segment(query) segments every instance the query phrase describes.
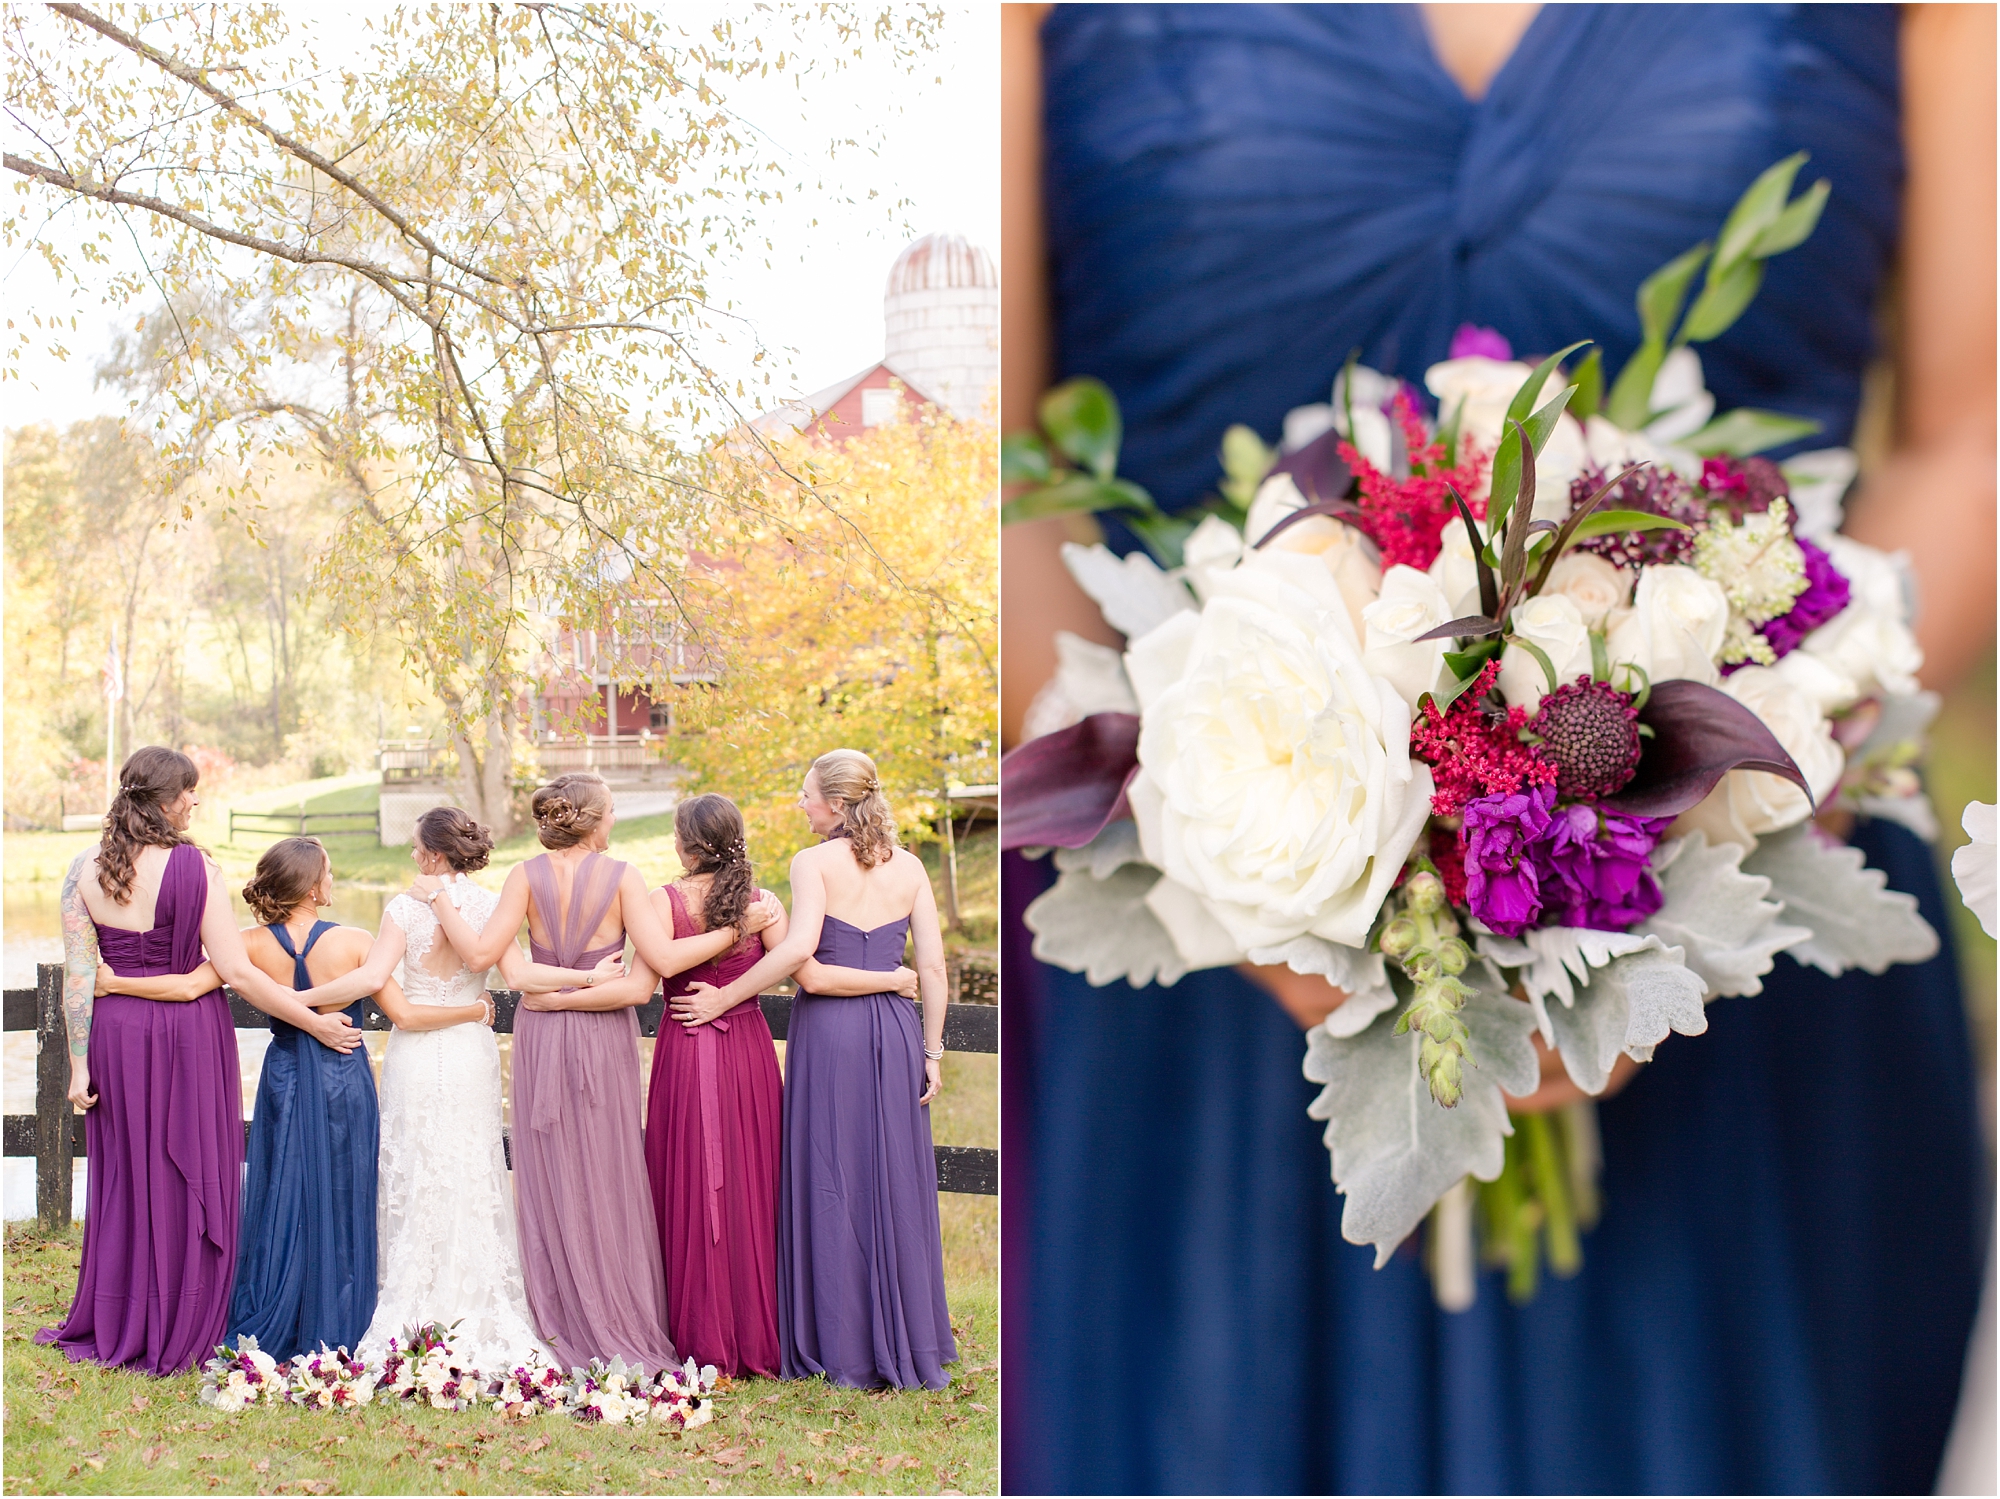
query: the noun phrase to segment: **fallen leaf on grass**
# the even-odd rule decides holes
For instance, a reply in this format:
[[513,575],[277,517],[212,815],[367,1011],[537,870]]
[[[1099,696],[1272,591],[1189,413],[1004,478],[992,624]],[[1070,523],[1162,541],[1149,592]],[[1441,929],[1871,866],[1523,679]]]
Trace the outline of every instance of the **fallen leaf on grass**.
[[826,1431],[810,1430],[805,1433],[810,1445],[817,1447],[824,1447],[828,1433]]
[[528,1442],[524,1450],[531,1453],[547,1447],[549,1443],[547,1438],[538,1437]]
[[719,1465],[727,1466],[740,1462],[747,1454],[747,1447],[737,1446],[723,1449],[712,1455],[712,1460]]
[[984,1414],[991,1414],[991,1410],[986,1406],[976,1402],[971,1402],[969,1408]]
[[168,1448],[164,1443],[147,1449],[143,1456],[144,1461],[149,1467],[157,1462],[168,1452]]
[[105,1462],[102,1458],[94,1457],[85,1457],[84,1462],[95,1471],[102,1472],[105,1466]]
[[148,1397],[141,1395],[135,1395],[131,1402],[131,1409],[135,1411],[143,1411],[149,1408],[151,1402]]
[[683,1476],[684,1470],[679,1469],[665,1470],[646,1468],[644,1472],[647,1477],[660,1481],[672,1480]]
[[268,1459],[260,1459],[252,1465],[254,1470],[261,1473],[270,1471],[270,1463]]

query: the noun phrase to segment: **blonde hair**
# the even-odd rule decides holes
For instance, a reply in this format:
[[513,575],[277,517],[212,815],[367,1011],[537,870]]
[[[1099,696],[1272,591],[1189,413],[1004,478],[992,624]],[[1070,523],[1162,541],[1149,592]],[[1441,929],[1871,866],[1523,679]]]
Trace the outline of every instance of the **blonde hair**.
[[611,793],[603,777],[594,771],[577,771],[563,774],[533,794],[531,809],[541,844],[548,849],[565,849],[581,843],[597,828],[612,805]]
[[883,796],[874,761],[866,755],[853,749],[835,749],[820,756],[811,767],[822,797],[841,810],[845,835],[849,840],[857,863],[865,870],[886,861],[898,847],[896,823]]

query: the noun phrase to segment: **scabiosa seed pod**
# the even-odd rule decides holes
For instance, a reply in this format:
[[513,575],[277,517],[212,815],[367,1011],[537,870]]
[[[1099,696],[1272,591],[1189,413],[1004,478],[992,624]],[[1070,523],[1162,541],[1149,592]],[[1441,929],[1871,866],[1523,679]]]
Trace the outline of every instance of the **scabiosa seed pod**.
[[[1668,517],[1697,528],[1706,518],[1707,506],[1689,482],[1664,465],[1656,464],[1637,469],[1625,477],[1600,503],[1599,510],[1629,509]],[[1665,528],[1659,530],[1613,534],[1577,542],[1575,549],[1598,554],[1615,565],[1631,569],[1683,561],[1693,544],[1692,532]],[[1586,502],[1612,475],[1595,467],[1575,478],[1571,487],[1571,506]]]
[[1605,683],[1581,677],[1544,696],[1530,728],[1542,741],[1541,754],[1557,766],[1556,790],[1563,799],[1592,801],[1620,790],[1634,777],[1640,759],[1641,744],[1633,698]]

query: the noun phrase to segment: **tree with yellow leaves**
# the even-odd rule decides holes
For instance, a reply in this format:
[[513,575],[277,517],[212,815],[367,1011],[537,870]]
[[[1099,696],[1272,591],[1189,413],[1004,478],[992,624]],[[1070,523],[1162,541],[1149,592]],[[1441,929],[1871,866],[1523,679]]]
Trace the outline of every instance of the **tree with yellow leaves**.
[[931,839],[949,781],[990,781],[997,737],[997,446],[993,429],[926,406],[841,442],[797,437],[770,455],[746,449],[731,456],[764,495],[759,511],[741,510],[716,527],[716,553],[689,561],[690,603],[724,664],[712,686],[682,689],[675,702],[684,731],[672,753],[693,775],[692,789],[722,791],[742,806],[759,866],[775,873],[811,836],[793,805],[811,760],[836,746],[860,749],[874,758],[906,842]]

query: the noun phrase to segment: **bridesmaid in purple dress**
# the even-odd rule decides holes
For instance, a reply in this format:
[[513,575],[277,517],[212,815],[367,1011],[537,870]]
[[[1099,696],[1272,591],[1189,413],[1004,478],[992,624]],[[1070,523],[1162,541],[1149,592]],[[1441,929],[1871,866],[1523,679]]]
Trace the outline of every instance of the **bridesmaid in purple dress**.
[[125,761],[100,845],[77,856],[66,875],[61,900],[65,947],[64,1005],[70,1048],[72,1101],[85,1109],[89,1164],[83,1249],[76,1297],[63,1325],[36,1333],[36,1342],[57,1344],[68,1356],[167,1376],[193,1368],[223,1338],[237,1253],[244,1137],[234,1020],[220,988],[177,1002],[115,994],[93,999],[100,960],[127,977],[193,973],[206,959],[250,1003],[343,1054],[361,1044],[361,1033],[341,1014],[320,1015],[250,963],[218,873],[184,834],[196,806],[197,767],[174,749],[147,746]]
[[[668,1330],[665,1288],[643,1152],[635,1006],[646,998],[627,985],[599,990],[593,981],[581,990],[524,996],[515,1021],[513,1056],[513,1162],[527,1300],[539,1330],[565,1367],[617,1356],[652,1373],[677,1361]],[[441,928],[467,966],[477,971],[495,964],[527,918],[535,963],[586,970],[623,952],[628,934],[648,967],[669,975],[725,952],[773,917],[770,905],[752,905],[738,925],[676,941],[661,927],[636,868],[605,855],[614,820],[610,791],[594,772],[566,775],[536,792],[531,806],[545,853],[512,870],[483,932],[474,932],[449,901],[430,900]],[[419,879],[415,890],[431,897],[430,881]]]
[[[754,993],[710,1023],[689,1029],[663,1024],[654,1051],[645,1140],[646,1163],[664,1261],[670,1332],[680,1354],[732,1376],[778,1375],[780,1368],[775,1255],[782,1087],[769,1028]],[[708,793],[680,802],[675,813],[676,846],[684,877],[652,894],[656,910],[678,938],[733,924],[763,893],[756,884],[739,809],[725,797]],[[787,932],[782,919],[722,955],[668,980],[668,1000],[688,994],[694,985],[724,986],[748,972]],[[882,973],[829,967],[808,959],[796,976],[817,993],[863,995],[882,988]],[[607,993],[629,984],[650,995],[654,976],[641,962],[631,976],[604,987]],[[894,976],[907,998],[916,995],[916,974],[903,967]]]
[[[859,997],[833,997],[801,986],[788,1033],[778,1211],[778,1312],[783,1375],[791,1379],[818,1375],[844,1386],[943,1389],[957,1354],[945,1298],[934,1153],[927,1106],[939,1093],[946,986],[943,947],[928,875],[920,859],[896,846],[895,829],[872,760],[854,750],[836,750],[820,757],[806,776],[799,805],[824,843],[799,853],[790,868],[794,909],[788,931],[758,964],[719,990],[700,985],[673,1001],[674,1017],[691,1030],[706,1026],[807,960],[880,972],[878,991]],[[912,933],[923,1006],[922,1024],[909,1002],[888,989]]]

